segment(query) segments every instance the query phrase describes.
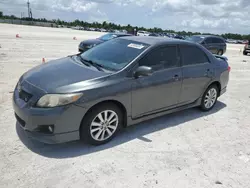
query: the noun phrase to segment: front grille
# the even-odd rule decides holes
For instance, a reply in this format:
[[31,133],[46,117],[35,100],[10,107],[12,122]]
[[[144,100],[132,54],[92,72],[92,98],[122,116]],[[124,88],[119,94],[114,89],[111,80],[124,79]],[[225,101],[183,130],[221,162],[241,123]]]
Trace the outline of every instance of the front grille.
[[32,95],[23,90],[22,90],[20,91],[19,92],[19,98],[25,101],[26,102],[27,102],[31,99]]
[[23,127],[25,127],[25,123],[26,124],[24,120],[22,120],[15,112],[15,116],[19,124]]

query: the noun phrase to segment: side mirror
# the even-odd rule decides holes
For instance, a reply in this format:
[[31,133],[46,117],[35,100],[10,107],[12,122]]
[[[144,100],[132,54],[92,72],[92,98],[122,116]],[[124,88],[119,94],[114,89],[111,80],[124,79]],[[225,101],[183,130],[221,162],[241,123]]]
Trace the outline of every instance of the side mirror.
[[141,76],[148,76],[152,75],[153,71],[151,67],[143,66],[139,66],[141,67],[138,67],[134,73],[134,77],[137,78]]

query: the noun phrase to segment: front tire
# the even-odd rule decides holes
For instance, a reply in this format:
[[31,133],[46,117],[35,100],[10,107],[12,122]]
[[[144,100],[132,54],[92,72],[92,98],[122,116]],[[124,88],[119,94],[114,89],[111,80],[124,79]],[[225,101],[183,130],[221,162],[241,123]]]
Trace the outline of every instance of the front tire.
[[123,117],[122,112],[119,107],[114,104],[110,103],[107,103],[97,106],[90,110],[90,111],[83,120],[82,123],[80,131],[80,136],[82,140],[86,143],[93,145],[101,145],[106,143],[113,139],[119,131],[122,126],[123,121]]
[[214,106],[216,104],[219,92],[219,90],[217,86],[215,85],[211,85],[205,92],[202,98],[201,105],[201,107],[200,105],[202,111],[210,111]]

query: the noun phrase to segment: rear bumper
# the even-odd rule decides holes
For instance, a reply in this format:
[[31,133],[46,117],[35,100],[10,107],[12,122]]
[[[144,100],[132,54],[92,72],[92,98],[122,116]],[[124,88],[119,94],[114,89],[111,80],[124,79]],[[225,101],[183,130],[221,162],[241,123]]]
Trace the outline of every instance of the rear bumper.
[[226,94],[227,88],[226,86],[225,88],[223,88],[220,92],[220,96],[224,94],[225,92]]

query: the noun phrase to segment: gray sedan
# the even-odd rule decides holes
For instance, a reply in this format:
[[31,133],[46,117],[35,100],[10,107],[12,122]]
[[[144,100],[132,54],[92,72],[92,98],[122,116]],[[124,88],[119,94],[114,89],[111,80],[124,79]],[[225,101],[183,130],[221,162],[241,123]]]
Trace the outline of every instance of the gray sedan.
[[202,45],[210,51],[211,53],[215,54],[222,55],[226,52],[227,46],[225,41],[226,40],[222,38],[217,36],[209,35],[195,35],[188,38],[187,39],[187,40],[192,41],[198,43]]
[[111,140],[121,128],[166,114],[189,108],[199,106],[204,112],[212,109],[216,103],[218,97],[225,93],[229,79],[230,68],[225,57],[213,55],[201,45],[187,41],[154,37],[124,37],[105,42],[81,54],[75,55],[52,61],[34,68],[22,75],[14,91],[13,98],[13,105],[17,121],[27,134],[40,141],[47,143],[61,143],[81,139],[90,144],[97,145],[103,144]]

